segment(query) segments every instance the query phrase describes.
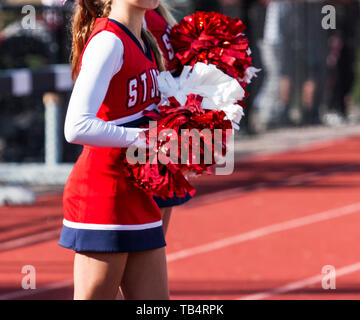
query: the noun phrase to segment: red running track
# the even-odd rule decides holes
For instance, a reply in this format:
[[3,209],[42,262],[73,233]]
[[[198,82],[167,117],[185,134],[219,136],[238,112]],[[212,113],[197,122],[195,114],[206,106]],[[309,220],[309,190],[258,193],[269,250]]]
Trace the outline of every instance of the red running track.
[[[360,136],[307,147],[302,149],[265,156],[259,156],[237,163],[235,174],[221,177],[210,176],[197,179],[198,196],[187,205],[175,209],[167,238],[168,266],[171,295],[172,299],[360,299],[360,261],[356,245],[360,240]],[[0,208],[0,299],[72,299],[72,265],[73,253],[56,245],[61,223],[61,195],[40,197],[35,206],[27,207]],[[37,272],[37,290],[21,290],[22,270],[23,265],[33,265]],[[327,265],[334,266],[336,271],[336,290],[326,290],[322,288],[322,268]]]

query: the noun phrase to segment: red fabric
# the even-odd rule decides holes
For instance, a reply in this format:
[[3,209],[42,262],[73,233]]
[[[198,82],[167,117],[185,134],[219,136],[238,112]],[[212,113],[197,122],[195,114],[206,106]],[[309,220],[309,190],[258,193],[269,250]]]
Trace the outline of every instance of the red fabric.
[[[174,195],[182,197],[189,193],[193,195],[195,191],[183,176],[183,172],[189,171],[197,174],[210,173],[210,168],[215,165],[214,151],[215,129],[221,130],[222,134],[220,144],[222,153],[226,153],[226,128],[231,130],[232,125],[230,120],[224,120],[226,114],[222,111],[206,110],[201,108],[202,97],[198,95],[189,95],[186,104],[181,107],[175,99],[169,99],[172,103],[168,106],[163,106],[159,107],[160,113],[153,111],[144,111],[144,114],[157,121],[157,135],[161,137],[161,141],[157,141],[156,147],[151,150],[147,154],[147,164],[128,164],[127,168],[129,177],[133,180],[135,185],[144,190],[152,191],[156,196],[164,198],[170,198]],[[164,147],[169,146],[169,143],[178,150],[177,158],[165,165],[158,160],[156,164],[151,163],[149,159],[160,159],[164,154]],[[178,141],[176,145],[171,144],[171,138],[168,134],[165,139],[161,135],[162,129],[173,129],[177,134]],[[183,130],[187,130],[189,137],[191,129],[196,129],[200,133],[199,138],[194,140],[182,135]],[[200,154],[199,161],[192,161],[192,154],[193,150],[199,150]],[[209,129],[211,136],[211,142],[206,138],[201,131],[204,129]],[[182,157],[182,152],[183,148],[187,148],[186,150],[189,156],[184,164]],[[211,163],[206,163],[204,155],[210,149]],[[147,137],[152,136],[151,130],[146,132]],[[183,136],[188,142],[182,141]]]
[[249,47],[249,43],[247,37],[243,33],[245,26],[239,19],[227,17],[228,16],[215,12],[195,12],[197,13],[184,17],[178,24],[173,27],[171,34],[171,40],[177,56],[182,65],[193,65],[197,62],[209,63],[214,64],[221,70],[237,80],[244,78],[246,69],[251,65],[251,57],[246,53]]
[[95,147],[85,146],[72,171],[66,183],[63,198],[63,203],[64,219],[75,222],[105,224],[123,224],[127,225],[136,224],[142,224],[154,222],[161,220],[161,215],[158,207],[152,198],[151,195],[138,188],[126,177],[124,167],[120,160],[120,149]]
[[[124,62],[120,70],[112,79],[103,103],[98,112],[97,116],[102,119],[107,121],[116,119],[134,114],[144,109],[152,104],[158,104],[160,101],[160,94],[153,88],[151,70],[158,71],[154,55],[152,53],[153,61],[149,60],[130,36],[116,24],[111,21],[107,18],[97,18],[95,22],[94,28],[87,43],[98,33],[105,30],[113,33],[121,39],[124,47]],[[127,107],[128,103],[128,94],[129,80],[133,79],[136,76],[138,85],[137,104],[133,107]],[[142,98],[144,93],[144,89],[140,75],[146,72],[147,82],[147,98],[144,104]],[[151,97],[151,90],[154,90],[155,94],[154,97]]]
[[175,53],[171,43],[170,38],[171,27],[163,17],[159,13],[154,10],[148,10],[145,14],[145,20],[147,28],[152,34],[156,40],[163,54],[165,60],[166,70],[172,71],[179,67],[179,62],[175,55]]
[[[174,193],[178,196],[183,196],[188,192],[194,191],[183,176],[182,172],[189,171],[197,174],[210,173],[210,168],[215,164],[214,151],[214,129],[222,130],[221,143],[223,155],[226,150],[227,129],[233,128],[230,120],[224,120],[226,114],[222,111],[205,110],[200,107],[202,97],[195,95],[189,95],[186,104],[182,106],[173,98],[168,106],[160,106],[160,115],[153,111],[143,113],[157,121],[158,133],[163,129],[173,129],[178,135],[178,151],[185,147],[190,153],[187,163],[182,163],[181,154],[176,160],[165,165],[159,162],[155,164],[148,160],[146,164],[127,165],[128,175],[139,188],[152,192],[157,196],[165,198],[171,197]],[[246,84],[241,79],[245,78],[247,68],[251,66],[251,58],[249,54],[249,45],[247,37],[243,33],[245,27],[239,19],[234,19],[215,12],[198,12],[186,17],[173,27],[170,36],[171,42],[181,65],[193,65],[197,62],[212,64],[230,76],[238,80],[245,90]],[[198,146],[194,145],[194,140],[184,143],[179,138],[183,129],[191,130],[196,129],[200,132],[204,129],[212,130],[212,139],[209,145],[204,135],[200,134],[200,142]],[[158,26],[154,23],[159,19],[154,11],[148,11],[147,20],[148,27],[155,35],[157,30],[162,30],[160,21]],[[155,149],[147,154],[147,158],[159,158],[171,137],[168,136],[165,142],[158,141]],[[195,163],[191,160],[194,147],[200,147],[201,163]],[[205,163],[204,155],[207,150],[211,150],[212,164]],[[160,32],[158,32],[158,39],[159,45],[164,44],[159,38]],[[240,106],[246,107],[243,101],[239,101]]]
[[[63,210],[65,219],[75,222],[105,224],[142,224],[154,222],[161,220],[161,214],[158,207],[150,194],[136,187],[127,176],[121,157],[123,149],[85,146],[66,183],[63,198]],[[156,64],[148,59],[130,37],[119,27],[105,18],[98,18],[95,23],[95,27],[90,38],[102,30],[106,30],[114,33],[121,39],[124,45],[124,61],[121,70],[113,78],[108,89],[104,102],[97,116],[105,120],[110,120],[130,115],[144,109],[151,103],[158,103],[159,97],[131,109],[126,108],[126,92],[128,80],[152,68],[156,68]]]

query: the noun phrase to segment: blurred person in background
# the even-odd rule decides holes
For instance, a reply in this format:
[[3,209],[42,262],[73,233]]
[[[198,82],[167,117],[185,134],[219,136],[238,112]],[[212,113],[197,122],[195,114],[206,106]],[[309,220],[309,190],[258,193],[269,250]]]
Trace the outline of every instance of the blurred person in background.
[[299,101],[301,117],[300,125],[308,125],[321,124],[320,115],[320,106],[323,100],[323,91],[326,74],[327,36],[327,31],[321,27],[321,22],[323,18],[322,9],[325,2],[321,1],[306,1],[288,2],[287,11],[280,19],[280,26],[283,38],[280,57],[281,65],[280,96],[280,101],[281,107],[284,111],[283,119],[289,118],[290,104],[295,97],[294,93],[299,92]]
[[[263,37],[264,23],[265,19],[266,7],[268,0],[219,0],[222,7],[222,13],[232,17],[236,17],[240,18],[246,27],[245,33],[249,40],[253,64],[256,68],[262,68],[262,58],[258,44],[259,40]],[[248,98],[246,98],[246,107],[244,108],[245,116],[242,118],[240,126],[244,129],[241,133],[245,132],[248,134],[255,134],[259,132],[259,124],[257,114],[254,109],[255,105],[254,100],[261,86],[264,75],[264,70],[263,70],[257,74],[257,81],[252,82],[248,85],[247,90],[249,94]]]
[[275,127],[280,124],[284,124],[290,121],[287,116],[286,104],[281,101],[285,99],[280,99],[280,91],[281,47],[283,44],[283,35],[281,31],[280,22],[288,13],[290,4],[288,2],[267,0],[263,2],[266,6],[266,14],[265,18],[263,36],[261,40],[258,44],[261,53],[261,57],[265,74],[265,79],[255,99],[254,104],[257,116],[255,121],[259,122],[256,125],[259,130],[263,131],[269,128]]
[[324,117],[326,124],[331,125],[338,125],[349,121],[349,107],[350,99],[349,95],[354,83],[355,77],[355,69],[356,55],[358,46],[357,39],[358,41],[359,25],[358,20],[360,16],[360,3],[356,0],[335,0],[330,3],[336,6],[336,29],[331,31],[329,42],[329,51],[327,59],[328,71],[327,96],[326,101],[329,113]]
[[[147,10],[144,17],[144,26],[151,32],[158,44],[164,58],[166,70],[171,72],[175,72],[178,66],[179,61],[176,59],[174,50],[169,40],[170,33],[172,28],[176,23],[176,21],[165,2],[160,1],[157,9],[153,10]],[[165,199],[155,196],[153,198],[160,209],[162,215],[164,234],[166,235],[172,211],[172,207],[184,204],[192,198],[189,193],[183,197],[179,197],[175,195],[171,198]]]

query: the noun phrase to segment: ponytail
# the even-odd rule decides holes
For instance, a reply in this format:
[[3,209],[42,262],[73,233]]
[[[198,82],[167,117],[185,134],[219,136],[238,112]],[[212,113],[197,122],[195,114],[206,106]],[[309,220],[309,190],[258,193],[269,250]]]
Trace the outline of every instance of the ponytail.
[[[166,71],[164,58],[161,50],[157,42],[152,34],[148,29],[144,28],[143,29],[143,33],[145,37],[150,44],[153,52],[155,56],[157,64],[159,71]],[[171,13],[169,8],[167,4],[162,1],[160,1],[157,9],[159,13],[166,21],[171,27],[175,25],[177,22],[176,20]]]
[[[72,78],[74,82],[78,76],[81,56],[83,50],[87,42],[94,27],[94,24],[97,17],[106,17],[110,15],[112,0],[79,0],[76,6],[72,21],[72,46],[70,58],[70,62],[72,67]],[[144,28],[143,27],[142,32],[147,41],[149,42],[157,63],[158,68],[161,72],[165,70],[165,65],[161,50],[153,36],[149,31]],[[176,22],[164,4],[160,3],[159,8],[159,12],[163,12],[171,21]]]
[[160,70],[158,71],[165,71],[165,64],[164,60],[163,55],[157,43],[157,42],[153,36],[150,31],[149,32],[146,28],[142,28],[142,32],[147,41],[149,42],[152,50],[154,54],[158,69]]
[[89,38],[94,26],[95,21],[97,17],[107,17],[110,13],[112,0],[79,0],[76,5],[75,12],[72,19],[72,46],[70,58],[70,62],[72,67],[72,78],[74,82],[78,75],[81,55],[86,43]]
[[170,10],[170,7],[164,1],[160,1],[157,9],[160,15],[165,19],[169,26],[170,25],[172,27],[177,23],[176,19],[175,19]]

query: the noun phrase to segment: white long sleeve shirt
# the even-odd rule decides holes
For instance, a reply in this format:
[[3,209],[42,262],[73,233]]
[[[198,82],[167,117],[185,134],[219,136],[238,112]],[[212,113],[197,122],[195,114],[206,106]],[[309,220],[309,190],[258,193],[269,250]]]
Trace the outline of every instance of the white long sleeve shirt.
[[139,135],[144,129],[136,128],[128,128],[121,126],[117,126],[113,123],[105,121],[96,117],[98,111],[106,95],[112,77],[121,69],[123,62],[124,47],[122,41],[114,34],[108,31],[102,31],[91,39],[84,52],[81,69],[73,89],[68,108],[65,121],[64,133],[67,141],[71,143],[88,145],[106,147],[127,147],[133,143],[143,145]]

